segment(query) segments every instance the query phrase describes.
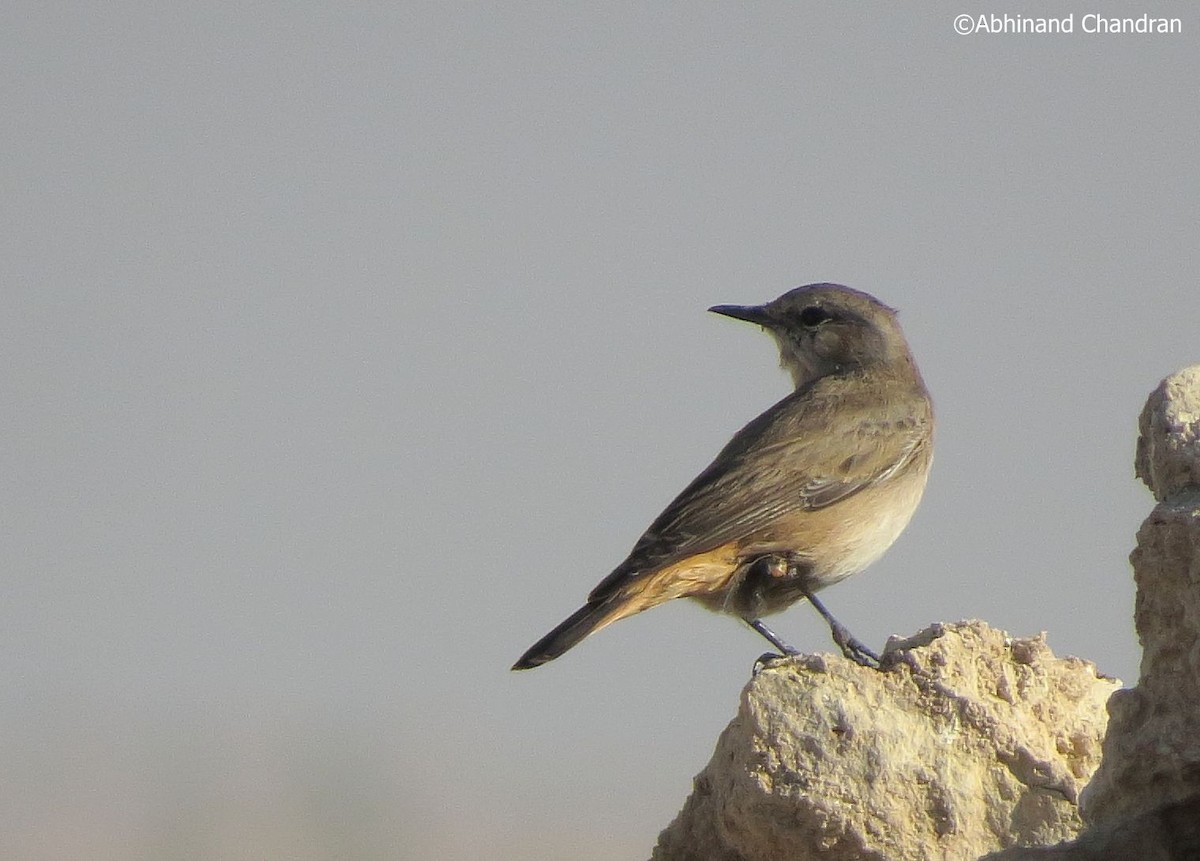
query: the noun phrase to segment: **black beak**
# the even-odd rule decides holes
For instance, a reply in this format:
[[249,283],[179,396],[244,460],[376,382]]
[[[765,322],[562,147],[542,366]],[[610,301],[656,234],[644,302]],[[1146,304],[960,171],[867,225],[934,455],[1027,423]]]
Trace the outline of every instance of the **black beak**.
[[729,317],[769,327],[774,324],[772,318],[766,310],[765,306],[718,305],[708,309],[709,311]]

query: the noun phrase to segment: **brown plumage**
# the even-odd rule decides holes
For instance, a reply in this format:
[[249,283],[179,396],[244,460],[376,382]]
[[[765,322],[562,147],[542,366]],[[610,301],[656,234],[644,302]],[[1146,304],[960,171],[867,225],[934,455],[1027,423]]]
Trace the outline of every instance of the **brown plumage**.
[[874,656],[846,633],[813,597],[814,592],[866,568],[886,550],[906,526],[921,498],[932,456],[933,415],[929,396],[892,310],[868,295],[839,285],[820,284],[797,288],[763,306],[718,306],[709,310],[762,325],[778,342],[783,367],[793,375],[795,390],[740,430],[709,465],[646,530],[625,561],[595,587],[586,604],[527,651],[513,667],[522,670],[553,660],[591,633],[615,621],[674,598],[691,597],[713,610],[739,615],[778,647],[790,650],[758,620],[806,597],[826,616],[843,651],[857,659]]

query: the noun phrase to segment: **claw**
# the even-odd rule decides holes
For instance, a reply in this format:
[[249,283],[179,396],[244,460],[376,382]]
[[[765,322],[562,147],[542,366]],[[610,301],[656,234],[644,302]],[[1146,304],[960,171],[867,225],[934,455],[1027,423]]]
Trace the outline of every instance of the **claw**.
[[755,677],[765,670],[770,668],[776,663],[787,659],[788,656],[772,652],[766,652],[759,656],[755,662],[752,669],[752,676]]
[[851,634],[841,623],[836,620],[816,597],[809,591],[806,596],[809,602],[825,619],[830,627],[832,638],[845,657],[862,666],[878,670],[882,669],[882,663],[879,656]]

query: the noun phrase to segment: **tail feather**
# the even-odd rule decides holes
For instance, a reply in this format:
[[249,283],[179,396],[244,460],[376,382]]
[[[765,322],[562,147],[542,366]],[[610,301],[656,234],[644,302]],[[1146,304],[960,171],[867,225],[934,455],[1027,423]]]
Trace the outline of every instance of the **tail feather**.
[[555,659],[576,645],[588,635],[623,616],[622,609],[611,596],[607,599],[586,604],[561,623],[526,651],[513,666],[512,670],[521,670],[536,667]]

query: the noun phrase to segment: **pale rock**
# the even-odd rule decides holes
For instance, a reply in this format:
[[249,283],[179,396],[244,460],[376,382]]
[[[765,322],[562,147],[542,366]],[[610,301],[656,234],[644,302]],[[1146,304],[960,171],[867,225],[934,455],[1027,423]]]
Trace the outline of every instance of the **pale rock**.
[[1130,556],[1137,588],[1135,623],[1143,651],[1138,685],[1115,695],[1109,705],[1111,721],[1104,747],[1104,761],[1084,797],[1084,815],[1089,824],[1106,824],[1200,795],[1200,439],[1200,366],[1194,366],[1167,378],[1150,397],[1141,417],[1136,469],[1160,501],[1138,532],[1138,545]]
[[988,856],[989,861],[1200,861],[1200,440],[1200,365],[1170,376],[1152,393],[1140,417],[1135,469],[1159,502],[1138,532],[1138,545],[1130,556],[1137,588],[1135,623],[1144,652],[1137,687],[1116,692],[1108,703],[1110,718],[1100,767],[1082,794],[1082,813],[1088,826],[1076,841],[1045,848],[1010,849]]
[[757,674],[744,689],[738,715],[722,734],[710,763],[696,779],[694,791],[675,821],[661,834],[653,858],[734,861],[819,858],[894,861],[973,858],[1008,845],[1053,843],[1075,835],[1080,827],[1077,796],[1097,766],[1106,719],[1104,704],[1117,682],[1099,675],[1091,663],[1074,658],[1054,658],[1043,638],[1013,639],[979,621],[935,626],[907,642],[890,644],[882,673],[837,656],[805,656],[779,660]]
[[1174,803],[1099,827],[1090,827],[1076,840],[1049,847],[1010,848],[987,856],[981,861],[1197,861],[1200,857],[1200,796]]
[[1139,418],[1139,430],[1135,458],[1135,474],[1148,485],[1159,502],[1187,488],[1200,488],[1200,365],[1194,365],[1167,377],[1150,396]]

